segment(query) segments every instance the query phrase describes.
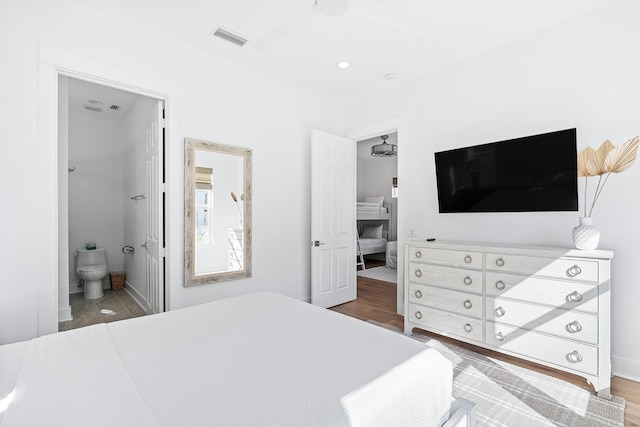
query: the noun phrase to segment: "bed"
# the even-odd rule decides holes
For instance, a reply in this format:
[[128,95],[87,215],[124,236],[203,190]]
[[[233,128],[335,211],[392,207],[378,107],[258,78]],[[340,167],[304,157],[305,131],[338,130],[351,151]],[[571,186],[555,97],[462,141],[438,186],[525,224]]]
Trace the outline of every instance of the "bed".
[[365,201],[357,201],[356,219],[360,220],[386,220],[390,219],[389,206],[384,204],[384,196],[371,196],[365,198]]
[[473,425],[473,407],[469,402],[451,397],[452,369],[450,362],[435,350],[418,341],[356,319],[273,293],[254,293],[155,315],[72,330],[0,347],[0,424],[4,427],[44,425],[138,426],[269,425],[279,426],[326,425]]
[[386,249],[386,267],[391,268],[397,269],[397,241],[391,241],[387,242]]
[[386,253],[387,237],[389,230],[385,228],[391,216],[389,206],[384,204],[384,196],[373,196],[366,197],[364,202],[357,202],[358,237],[361,255],[368,255],[382,253]]
[[360,225],[358,232],[358,243],[360,247],[360,250],[363,255],[367,255],[379,253],[383,253],[386,251],[387,239],[387,230],[384,230],[383,224],[376,224],[374,225]]

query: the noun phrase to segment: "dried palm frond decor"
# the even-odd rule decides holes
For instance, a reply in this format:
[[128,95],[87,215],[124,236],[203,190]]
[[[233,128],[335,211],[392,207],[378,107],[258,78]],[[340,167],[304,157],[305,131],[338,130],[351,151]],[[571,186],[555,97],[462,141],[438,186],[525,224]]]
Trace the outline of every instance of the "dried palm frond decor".
[[[234,192],[231,192],[231,196],[236,205],[238,209],[239,215],[239,221],[240,227],[242,227],[243,217],[242,210],[241,210],[238,198]],[[244,195],[241,195],[240,198],[241,201],[244,201]]]
[[[580,218],[580,225],[574,228],[572,234],[576,248],[583,250],[592,250],[596,248],[599,242],[600,233],[598,229],[592,225],[591,217],[595,206],[611,174],[624,172],[634,164],[637,154],[640,138],[636,136],[618,147],[607,140],[596,150],[588,147],[578,154],[577,164],[578,170],[578,177],[585,177],[584,216]],[[597,185],[593,194],[593,199],[588,209],[588,177],[598,177]]]

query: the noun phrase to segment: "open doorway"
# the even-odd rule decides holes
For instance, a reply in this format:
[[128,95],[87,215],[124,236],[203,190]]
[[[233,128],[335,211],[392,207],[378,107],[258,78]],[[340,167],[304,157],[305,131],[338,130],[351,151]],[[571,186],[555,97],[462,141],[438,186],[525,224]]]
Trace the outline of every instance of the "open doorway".
[[357,233],[358,237],[357,258],[358,277],[373,279],[397,285],[397,250],[398,174],[397,151],[398,135],[395,131],[357,141]]
[[[158,254],[164,246],[163,212],[161,188],[164,181],[163,101],[119,89],[60,75],[59,80],[58,106],[59,130],[58,136],[59,178],[58,188],[59,226],[59,282],[68,284],[69,312],[59,318],[59,329],[67,329],[164,311],[164,259],[149,252],[153,244],[148,236],[160,236]],[[79,270],[81,256],[92,251],[103,256],[104,274],[94,278]]]
[[[398,150],[398,136],[401,117],[367,126],[353,131],[349,135],[356,140],[357,161],[356,166],[356,191],[358,203],[356,218],[358,242],[356,252],[361,249],[356,262],[357,274],[357,299],[330,309],[368,322],[376,322],[394,326],[401,329],[403,325],[402,309],[403,305],[403,287],[397,283],[402,283],[402,270],[397,269],[397,265],[402,265],[401,254],[397,252],[398,224],[398,155],[386,156],[372,156],[372,147],[386,143],[395,147],[378,147],[373,150]],[[371,233],[371,244],[368,248],[363,240]]]

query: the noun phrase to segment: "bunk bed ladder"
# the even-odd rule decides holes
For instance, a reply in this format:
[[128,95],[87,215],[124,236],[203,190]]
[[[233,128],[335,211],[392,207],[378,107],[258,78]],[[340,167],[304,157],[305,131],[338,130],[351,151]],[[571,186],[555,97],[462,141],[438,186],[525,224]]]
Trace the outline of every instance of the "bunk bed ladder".
[[360,247],[359,236],[357,233],[356,242],[356,253],[357,257],[356,270],[358,269],[358,265],[362,267],[362,270],[366,269],[362,252]]

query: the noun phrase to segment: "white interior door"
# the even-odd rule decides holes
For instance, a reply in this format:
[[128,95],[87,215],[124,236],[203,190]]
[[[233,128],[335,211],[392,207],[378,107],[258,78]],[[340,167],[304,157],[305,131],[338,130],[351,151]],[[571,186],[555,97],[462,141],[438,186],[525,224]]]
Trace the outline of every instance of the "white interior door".
[[146,232],[145,241],[142,245],[146,250],[146,284],[148,302],[155,314],[164,311],[164,243],[163,217],[164,211],[163,182],[163,147],[164,143],[163,126],[163,101],[158,101],[145,121],[146,135]]
[[355,226],[356,197],[355,192],[356,181],[355,176],[356,146],[353,140],[312,129],[311,147],[311,238],[311,303],[323,307],[331,307],[356,299],[357,293],[356,283]]

